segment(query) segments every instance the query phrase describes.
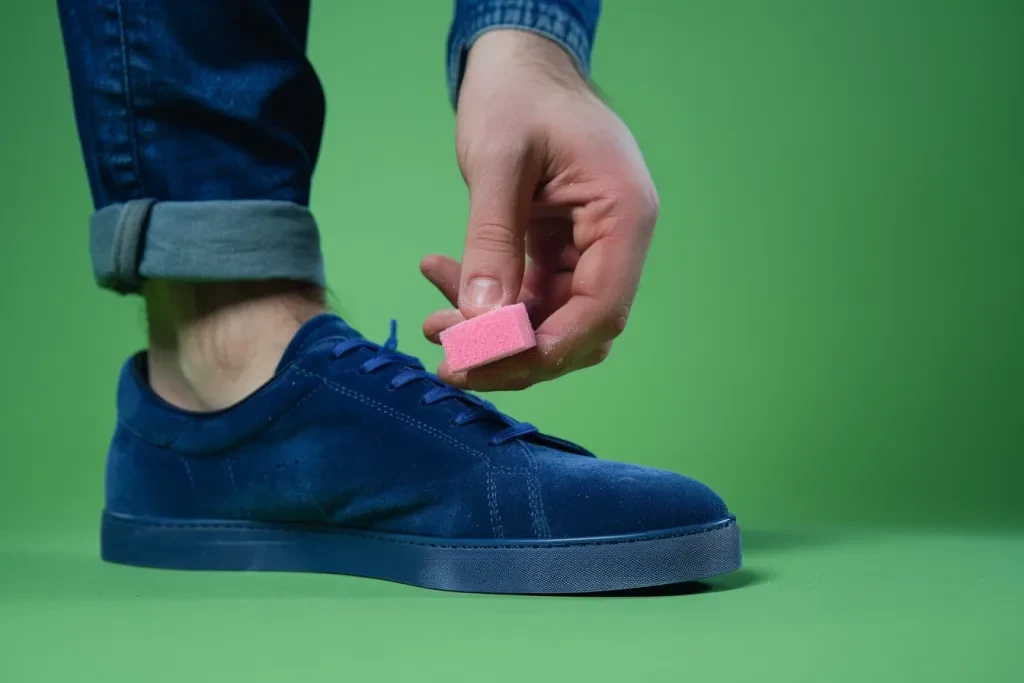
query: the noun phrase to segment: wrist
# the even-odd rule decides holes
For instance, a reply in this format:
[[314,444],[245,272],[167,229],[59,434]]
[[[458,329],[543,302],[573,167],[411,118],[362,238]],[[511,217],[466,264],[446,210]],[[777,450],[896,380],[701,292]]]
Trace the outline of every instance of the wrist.
[[466,67],[466,79],[471,79],[474,73],[490,74],[516,72],[530,74],[565,88],[587,90],[587,81],[572,55],[558,43],[540,34],[528,30],[503,28],[487,31],[475,40],[468,53]]
[[540,62],[558,70],[580,74],[572,57],[568,51],[553,40],[533,31],[516,28],[496,28],[483,33],[475,40],[468,53],[467,66],[475,59],[474,55],[486,54],[497,60],[511,60],[515,62]]
[[[446,70],[450,103],[456,106],[466,68],[468,53],[485,34],[516,29],[533,36],[545,38],[564,53],[551,52],[552,46],[547,43],[532,42],[542,56],[540,63],[544,65],[555,64],[556,68],[548,70],[556,74],[566,74],[566,80],[585,83],[589,73],[591,52],[595,37],[601,4],[599,0],[490,0],[455,0],[455,11],[448,35]],[[576,75],[566,68],[563,54],[568,55],[569,63],[574,67]]]

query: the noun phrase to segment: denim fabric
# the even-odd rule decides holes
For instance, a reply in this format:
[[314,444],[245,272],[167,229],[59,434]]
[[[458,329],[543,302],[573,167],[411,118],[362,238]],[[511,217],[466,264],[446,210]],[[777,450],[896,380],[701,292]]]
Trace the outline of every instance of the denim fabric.
[[[143,278],[229,280],[285,277],[325,284],[317,226],[309,210],[310,186],[320,147],[325,111],[324,93],[306,54],[309,2],[301,0],[58,0],[78,131],[96,212],[91,221],[91,252],[96,280],[102,286],[124,293],[137,292]],[[448,41],[448,85],[454,99],[465,53],[475,37],[490,28],[515,26],[543,34],[562,44],[586,71],[599,7],[597,0],[457,0]]]
[[297,333],[272,380],[240,404],[215,413],[188,413],[165,404],[147,387],[145,355],[137,356],[125,364],[118,389],[118,424],[107,461],[106,508],[112,513],[155,518],[327,523],[349,528],[447,538],[492,539],[576,538],[657,531],[719,522],[730,514],[722,500],[705,485],[676,473],[599,459],[580,447],[536,432],[493,446],[492,436],[509,424],[497,411],[490,418],[459,425],[456,415],[475,405],[467,394],[424,405],[424,394],[441,384],[431,375],[396,388],[393,380],[408,369],[400,365],[373,366],[381,347],[366,348],[337,358],[332,349],[359,334],[334,315],[322,315],[310,321]]
[[285,0],[60,0],[59,7],[79,135],[94,202],[90,243],[96,280],[102,286],[123,292],[136,292],[143,276],[184,279],[247,279],[289,277],[323,284],[323,265],[316,225],[308,207],[311,178],[319,151],[325,109],[322,87],[305,55],[309,4]]

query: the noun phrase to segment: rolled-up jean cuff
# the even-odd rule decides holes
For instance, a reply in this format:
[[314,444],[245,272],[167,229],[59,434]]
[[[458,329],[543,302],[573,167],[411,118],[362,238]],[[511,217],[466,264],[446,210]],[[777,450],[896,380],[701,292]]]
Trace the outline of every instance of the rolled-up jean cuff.
[[325,286],[324,264],[317,225],[308,207],[285,201],[251,200],[177,202],[157,202],[148,198],[105,207],[95,212],[90,220],[90,250],[96,282],[102,287],[126,294],[138,292],[144,279],[168,279],[190,281],[223,281],[289,279]]

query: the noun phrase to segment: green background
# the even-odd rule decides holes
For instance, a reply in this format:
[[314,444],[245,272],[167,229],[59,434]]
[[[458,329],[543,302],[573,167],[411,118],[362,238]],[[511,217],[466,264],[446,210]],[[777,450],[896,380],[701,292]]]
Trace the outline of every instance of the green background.
[[[95,555],[104,452],[112,424],[115,374],[126,356],[145,342],[141,304],[94,289],[87,254],[88,190],[77,141],[54,3],[6,3],[0,30],[0,286],[3,290],[0,346],[0,677],[4,680],[386,680],[685,680],[1023,680],[1011,648],[1019,648],[1024,596],[1024,108],[1024,3],[1007,0],[606,1],[594,56],[594,77],[641,143],[661,195],[662,214],[629,329],[604,365],[522,393],[494,397],[505,410],[613,458],[679,470],[707,482],[724,495],[745,528],[746,569],[698,595],[539,599],[449,595],[347,577],[177,574],[102,565]],[[441,353],[420,337],[419,324],[443,302],[417,271],[418,259],[431,251],[459,254],[467,212],[466,194],[454,161],[453,122],[442,77],[449,2],[350,2],[314,1],[310,54],[328,93],[328,120],[312,205],[322,226],[332,288],[342,314],[371,338],[384,339],[390,317],[399,319],[402,347],[436,364]]]

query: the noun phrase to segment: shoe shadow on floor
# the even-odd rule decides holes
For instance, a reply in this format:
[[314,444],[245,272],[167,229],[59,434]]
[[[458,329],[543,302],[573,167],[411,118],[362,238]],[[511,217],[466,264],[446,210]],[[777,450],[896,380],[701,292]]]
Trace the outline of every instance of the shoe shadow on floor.
[[562,595],[562,597],[587,598],[621,598],[686,596],[729,591],[756,585],[770,580],[770,575],[762,570],[748,569],[742,569],[730,574],[703,581],[694,581],[651,587],[614,591]]

